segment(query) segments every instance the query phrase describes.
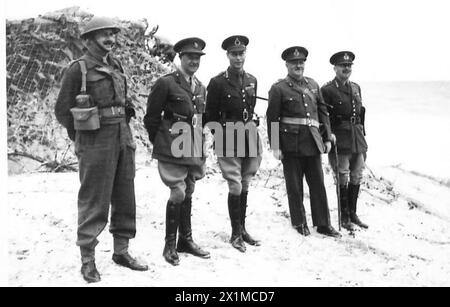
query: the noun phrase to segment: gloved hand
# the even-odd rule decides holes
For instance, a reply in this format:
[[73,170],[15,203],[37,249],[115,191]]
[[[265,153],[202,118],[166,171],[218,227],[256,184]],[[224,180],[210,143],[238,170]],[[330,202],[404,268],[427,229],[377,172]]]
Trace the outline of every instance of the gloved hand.
[[128,97],[127,96],[125,104],[125,108],[126,120],[128,124],[132,118],[136,118],[136,113],[134,108],[134,104],[133,103],[132,98]]
[[135,118],[136,118],[136,114],[135,110],[132,106],[128,105],[126,106],[125,107],[126,120],[128,124],[129,123],[132,117]]

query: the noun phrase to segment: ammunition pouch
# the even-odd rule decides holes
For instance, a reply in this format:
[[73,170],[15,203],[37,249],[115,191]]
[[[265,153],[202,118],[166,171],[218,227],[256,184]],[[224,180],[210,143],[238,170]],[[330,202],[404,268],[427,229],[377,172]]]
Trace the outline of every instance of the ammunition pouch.
[[75,107],[70,109],[74,119],[74,126],[75,130],[96,130],[100,128],[100,119],[99,114],[98,107],[82,108]]

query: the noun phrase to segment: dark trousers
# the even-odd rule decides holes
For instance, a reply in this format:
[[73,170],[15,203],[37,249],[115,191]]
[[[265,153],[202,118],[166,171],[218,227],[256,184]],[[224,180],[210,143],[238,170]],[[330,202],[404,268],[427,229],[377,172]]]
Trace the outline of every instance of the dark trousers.
[[303,188],[303,177],[305,177],[309,187],[313,226],[326,226],[330,225],[330,218],[326,190],[324,184],[324,178],[321,160],[321,155],[307,157],[286,157],[282,160],[285,179],[288,197],[289,206],[292,224],[294,227],[307,223],[306,218],[305,210],[303,202],[304,197]]
[[117,238],[127,239],[134,238],[136,231],[136,209],[134,183],[135,171],[135,152],[136,146],[133,140],[129,126],[124,120],[116,124],[104,125],[97,131],[76,131],[75,149],[79,162],[79,176],[81,185],[78,196],[78,232],[77,245],[85,251],[93,251],[98,242],[97,238],[108,222],[109,208],[111,204],[111,213],[110,232]]

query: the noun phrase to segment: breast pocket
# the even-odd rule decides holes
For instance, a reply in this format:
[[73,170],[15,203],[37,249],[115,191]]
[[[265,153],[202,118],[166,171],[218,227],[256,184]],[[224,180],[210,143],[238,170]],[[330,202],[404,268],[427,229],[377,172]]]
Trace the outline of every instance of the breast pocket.
[[300,110],[300,101],[297,97],[291,96],[289,97],[285,97],[283,100],[283,108],[289,113],[298,113]]
[[110,105],[114,97],[114,86],[111,77],[105,74],[95,71],[88,72],[86,80],[87,82],[87,92],[91,95],[94,100],[95,104],[101,107],[101,106]]
[[194,103],[196,107],[196,112],[199,113],[204,113],[205,111],[205,105],[206,107],[205,99],[204,95],[199,95],[194,97]]
[[173,94],[169,96],[168,106],[169,104],[169,110],[183,116],[189,116],[191,113],[191,104],[190,99],[188,96],[180,94]]

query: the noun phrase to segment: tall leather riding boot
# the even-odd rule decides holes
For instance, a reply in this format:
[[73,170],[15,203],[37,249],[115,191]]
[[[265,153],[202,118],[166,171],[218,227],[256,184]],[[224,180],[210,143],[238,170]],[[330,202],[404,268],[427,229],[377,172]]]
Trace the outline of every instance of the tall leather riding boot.
[[210,258],[210,253],[201,249],[193,240],[192,235],[191,221],[192,199],[190,198],[186,198],[181,205],[180,216],[179,234],[177,248],[177,252],[183,252],[192,254],[192,255],[207,259]]
[[351,223],[350,218],[349,198],[348,197],[348,189],[347,185],[340,185],[339,190],[340,188],[340,192],[341,212],[341,226],[349,231],[353,231],[354,229]]
[[357,212],[357,202],[359,193],[360,185],[349,184],[348,188],[350,215],[351,222],[362,228],[368,229],[368,225],[367,225],[361,221],[357,215],[356,210]]
[[233,247],[237,249],[242,252],[245,252],[246,250],[245,244],[242,237],[242,231],[240,217],[241,219],[240,199],[240,195],[236,195],[228,194],[228,205],[229,213],[232,229],[232,233],[230,241]]
[[245,242],[251,245],[255,246],[259,246],[261,245],[259,241],[253,238],[252,237],[246,230],[245,225],[246,213],[247,205],[248,191],[242,191],[240,198],[241,219],[242,231],[242,237],[244,241]]
[[176,248],[176,239],[180,218],[180,210],[181,204],[176,204],[170,201],[168,201],[166,209],[166,232],[165,245],[163,255],[166,261],[174,266],[179,265],[179,259]]

